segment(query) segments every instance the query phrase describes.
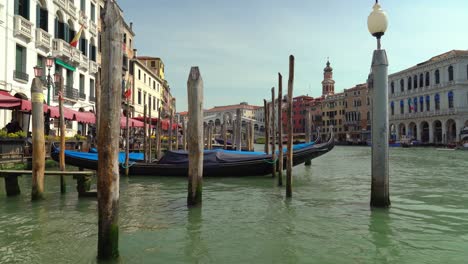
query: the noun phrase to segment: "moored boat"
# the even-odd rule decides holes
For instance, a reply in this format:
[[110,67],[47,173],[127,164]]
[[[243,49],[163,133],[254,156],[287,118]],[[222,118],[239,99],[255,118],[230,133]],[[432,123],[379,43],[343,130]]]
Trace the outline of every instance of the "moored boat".
[[[212,177],[259,176],[271,174],[273,166],[279,160],[272,160],[272,155],[261,152],[246,152],[222,150],[209,150],[204,152],[204,158],[203,177]],[[129,175],[135,175],[162,176],[177,176],[186,177],[188,174],[188,152],[184,151],[168,151],[160,160],[149,163],[134,161],[129,164]],[[321,144],[309,143],[299,144],[294,146],[293,157],[293,166],[303,163],[308,160],[318,157],[330,151],[334,146],[333,137],[330,137],[329,141]],[[65,163],[69,165],[96,170],[97,168],[98,158],[97,154],[92,154],[65,150]],[[54,160],[58,161],[58,152],[55,151],[50,154]],[[123,165],[123,161],[119,160],[121,173],[124,171]],[[286,162],[286,156],[283,161]]]

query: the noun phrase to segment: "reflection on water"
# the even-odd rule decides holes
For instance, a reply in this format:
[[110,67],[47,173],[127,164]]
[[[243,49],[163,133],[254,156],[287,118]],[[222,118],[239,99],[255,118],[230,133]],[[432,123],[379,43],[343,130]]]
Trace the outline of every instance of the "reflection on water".
[[[204,179],[203,207],[187,209],[186,204],[187,179],[178,178],[122,177],[120,208],[120,263],[377,263],[465,263],[468,258],[468,202],[466,169],[468,165],[468,152],[415,148],[391,148],[390,153],[390,188],[392,207],[387,210],[371,210],[369,206],[370,186],[370,147],[336,147],[332,152],[312,161],[312,167],[298,166],[294,168],[293,199],[285,199],[285,189],[277,186],[272,177]],[[96,263],[97,223],[97,203],[95,199],[77,199],[73,178],[67,178],[69,193],[60,196],[59,179],[52,177],[46,179],[47,201],[30,203],[30,178],[23,176],[20,180],[22,192],[21,196],[6,198],[4,191],[4,183],[0,180],[0,263]]]

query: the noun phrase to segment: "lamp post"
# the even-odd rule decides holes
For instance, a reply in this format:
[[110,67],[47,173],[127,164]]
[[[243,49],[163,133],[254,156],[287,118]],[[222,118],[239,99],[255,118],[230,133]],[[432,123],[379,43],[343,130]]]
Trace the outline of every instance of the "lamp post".
[[48,56],[46,59],[46,66],[48,70],[47,81],[47,104],[49,107],[50,103],[50,88],[52,81],[50,73],[51,68],[54,64],[54,59],[52,56]]
[[388,24],[387,16],[379,4],[376,0],[373,10],[368,18],[368,29],[372,36],[377,37],[377,49],[374,51],[372,61],[372,72],[369,78],[369,90],[372,96],[372,126],[371,130],[372,136],[372,158],[371,173],[372,177],[371,186],[371,198],[370,205],[373,207],[386,207],[390,206],[389,191],[388,139],[388,77],[387,72],[388,64],[386,52],[381,47],[380,39],[384,34],[387,28]]
[[[59,154],[59,167],[61,171],[65,171],[65,158],[64,154],[65,146],[65,131],[63,103],[63,84],[62,77],[60,72],[55,72],[54,75],[55,86],[58,90],[59,112],[60,117],[59,118],[60,141]],[[63,194],[66,193],[66,189],[65,180],[63,175],[61,175],[60,178],[61,193]],[[50,72],[49,75],[50,77]]]

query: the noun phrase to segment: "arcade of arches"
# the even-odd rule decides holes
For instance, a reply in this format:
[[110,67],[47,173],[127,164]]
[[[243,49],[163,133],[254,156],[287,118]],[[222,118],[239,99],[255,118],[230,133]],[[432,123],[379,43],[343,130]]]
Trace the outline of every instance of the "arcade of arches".
[[412,121],[396,123],[391,123],[389,128],[391,140],[400,140],[404,136],[420,141],[421,143],[432,144],[447,144],[459,142],[459,133],[464,127],[468,127],[468,120],[450,119],[435,119],[433,120],[426,120],[418,122],[416,121]]

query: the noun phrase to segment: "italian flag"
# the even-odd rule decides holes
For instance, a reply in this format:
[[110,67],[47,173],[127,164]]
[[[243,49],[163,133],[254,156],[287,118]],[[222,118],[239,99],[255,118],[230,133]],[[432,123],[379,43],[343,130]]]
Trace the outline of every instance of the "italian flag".
[[78,44],[81,34],[84,28],[84,24],[82,24],[80,29],[76,35],[74,37],[70,43],[70,45],[76,48]]

